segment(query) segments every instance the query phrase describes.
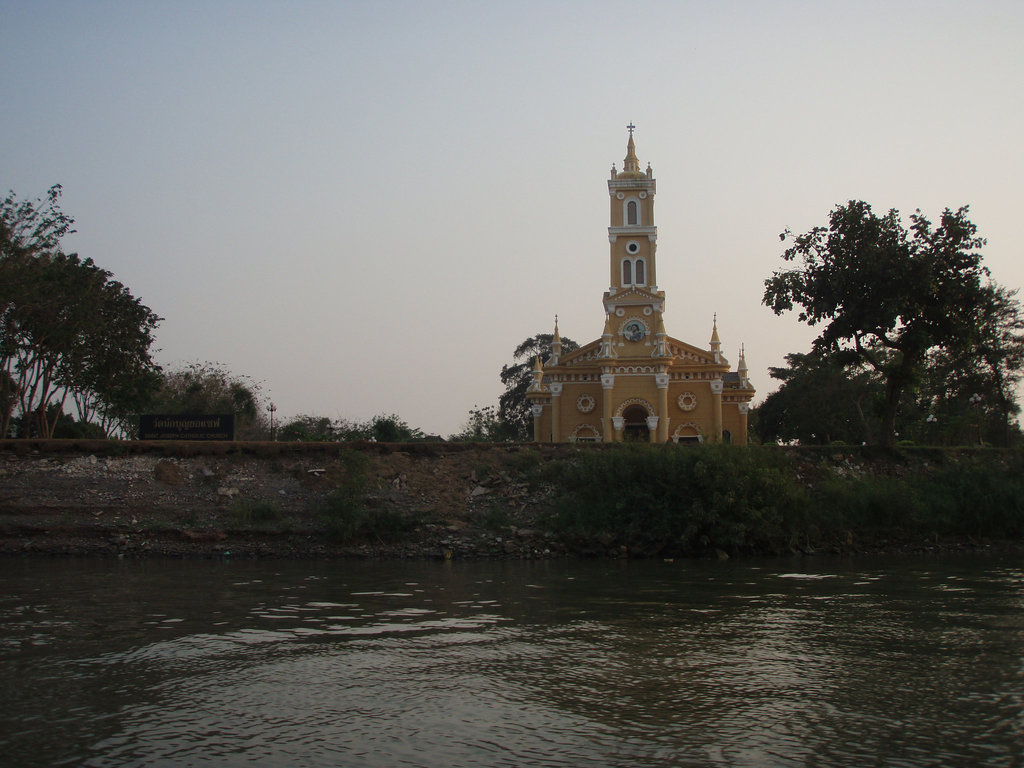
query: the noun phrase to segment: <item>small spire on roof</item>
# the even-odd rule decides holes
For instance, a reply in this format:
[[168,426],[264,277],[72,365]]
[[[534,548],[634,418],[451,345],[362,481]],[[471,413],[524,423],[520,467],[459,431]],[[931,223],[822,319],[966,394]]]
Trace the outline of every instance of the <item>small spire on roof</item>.
[[635,145],[633,135],[635,127],[631,122],[627,127],[629,133],[629,137],[627,145],[627,155],[623,162],[623,173],[639,173],[639,161],[636,155]]

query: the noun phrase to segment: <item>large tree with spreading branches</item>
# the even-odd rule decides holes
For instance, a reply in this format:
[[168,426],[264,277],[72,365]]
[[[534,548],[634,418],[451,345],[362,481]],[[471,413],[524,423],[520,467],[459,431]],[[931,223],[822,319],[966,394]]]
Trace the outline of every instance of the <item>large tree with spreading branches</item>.
[[14,426],[18,435],[49,437],[66,404],[76,402],[81,418],[114,424],[149,396],[158,384],[159,369],[149,353],[159,318],[91,259],[63,252],[60,239],[72,232],[73,220],[59,208],[60,186],[54,186],[43,199],[21,201],[12,192],[0,202],[0,416],[0,435],[8,435]]
[[851,201],[832,210],[827,226],[818,226],[797,237],[787,230],[780,238],[792,242],[781,257],[795,266],[775,272],[765,283],[764,303],[777,314],[799,307],[799,319],[812,326],[824,325],[813,346],[816,353],[845,355],[871,368],[884,382],[881,440],[888,445],[894,442],[897,411],[903,394],[919,381],[930,354],[936,350],[953,350],[973,347],[986,336],[995,293],[988,282],[988,271],[982,264],[981,248],[985,243],[968,217],[968,207],[944,210],[936,226],[919,211],[909,217],[909,228],[895,209],[879,217],[865,201]]

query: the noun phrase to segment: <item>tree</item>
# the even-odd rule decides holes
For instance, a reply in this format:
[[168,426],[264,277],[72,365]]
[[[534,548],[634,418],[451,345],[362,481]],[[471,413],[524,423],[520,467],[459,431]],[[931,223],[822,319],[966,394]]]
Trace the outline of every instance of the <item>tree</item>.
[[[505,391],[499,398],[498,418],[505,426],[506,439],[517,440],[531,440],[533,435],[533,418],[530,404],[526,397],[527,391],[532,379],[536,356],[540,356],[542,360],[550,356],[553,334],[542,333],[528,338],[518,345],[513,353],[513,363],[503,366],[500,373],[501,382],[505,385]],[[562,337],[562,355],[578,349],[579,345],[571,339]]]
[[978,336],[973,342],[972,349],[966,356],[965,364],[974,363],[981,371],[988,390],[987,401],[996,417],[998,438],[993,441],[1009,446],[1015,432],[1019,435],[1019,428],[1015,430],[1014,416],[1020,412],[1017,394],[1024,367],[1024,320],[1020,313],[1020,304],[1016,297],[1017,291],[993,284],[987,287],[987,301],[984,306]]
[[461,442],[502,442],[508,440],[508,429],[498,416],[497,409],[493,406],[480,407],[476,406],[469,411],[467,420],[460,431],[450,436],[449,440]]
[[795,238],[788,230],[781,235],[782,240],[792,237],[793,243],[781,256],[789,263],[800,259],[800,266],[776,272],[766,281],[763,302],[779,315],[800,305],[799,319],[811,325],[826,324],[813,346],[816,353],[847,352],[879,374],[885,384],[881,442],[894,443],[896,416],[903,393],[919,381],[930,349],[964,347],[979,335],[986,304],[986,287],[981,281],[989,274],[981,263],[980,249],[985,243],[967,217],[968,207],[944,211],[936,228],[919,211],[910,217],[910,229],[905,228],[896,209],[879,218],[865,201],[851,201],[832,210],[828,227],[817,227]]
[[278,428],[277,433],[277,439],[283,441],[318,442],[332,442],[338,439],[337,429],[330,418],[311,415],[300,415]]
[[354,422],[343,419],[333,421],[326,417],[308,416],[299,416],[282,426],[279,431],[279,439],[286,441],[347,441],[364,440],[378,442],[411,442],[435,438],[427,438],[421,429],[409,426],[407,422],[396,414],[385,415],[380,414],[365,422]]
[[787,368],[769,368],[770,377],[782,381],[781,387],[767,397],[756,410],[755,429],[761,442],[792,441],[814,444],[826,444],[837,441],[857,444],[870,441],[877,428],[879,406],[883,397],[883,388],[880,381],[854,362],[840,356],[793,353],[786,355]]
[[150,357],[153,333],[160,319],[92,260],[61,251],[60,239],[71,231],[73,220],[59,209],[60,186],[51,187],[45,200],[18,201],[12,191],[0,204],[0,368],[6,375],[0,378],[2,433],[8,434],[14,414],[18,411],[17,428],[19,435],[49,437],[69,398],[80,407],[80,417],[87,420],[97,413],[110,414],[151,391],[159,368]]
[[1024,321],[1015,292],[991,283],[986,289],[986,302],[983,306],[977,335],[966,343],[931,351],[920,387],[912,404],[921,418],[932,418],[926,433],[945,442],[958,443],[983,441],[1007,447],[1021,436],[1015,418],[1020,410],[1017,394],[1024,366]]
[[261,385],[246,376],[232,374],[218,363],[191,363],[183,368],[163,373],[158,391],[147,401],[147,408],[152,413],[167,414],[234,414],[236,418],[235,432],[239,439],[260,439],[269,433],[269,427],[264,416],[266,409]]
[[396,414],[376,415],[370,422],[367,430],[369,438],[377,442],[383,442],[387,443],[416,441],[425,438],[422,430],[410,426]]

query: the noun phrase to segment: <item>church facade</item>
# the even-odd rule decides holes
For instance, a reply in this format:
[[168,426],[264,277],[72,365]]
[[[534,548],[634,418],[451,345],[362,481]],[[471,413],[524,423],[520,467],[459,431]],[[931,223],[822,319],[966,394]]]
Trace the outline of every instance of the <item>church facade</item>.
[[610,285],[603,298],[605,323],[601,337],[563,356],[557,321],[550,356],[543,364],[538,357],[527,396],[532,406],[535,442],[601,441],[690,442],[729,442],[746,445],[748,406],[754,395],[742,349],[735,370],[723,355],[715,317],[707,350],[669,336],[664,326],[665,292],[658,289],[654,205],[656,184],[650,164],[641,171],[630,124],[627,152],[621,173],[612,167],[608,188],[610,199]]

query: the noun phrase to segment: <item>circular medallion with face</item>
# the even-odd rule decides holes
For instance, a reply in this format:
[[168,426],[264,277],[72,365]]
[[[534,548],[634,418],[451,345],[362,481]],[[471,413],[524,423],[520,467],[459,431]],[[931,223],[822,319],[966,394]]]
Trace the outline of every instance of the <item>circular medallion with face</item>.
[[622,330],[624,337],[627,341],[636,342],[641,341],[646,334],[646,328],[643,323],[637,320],[630,320],[624,325]]

